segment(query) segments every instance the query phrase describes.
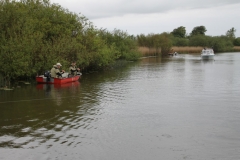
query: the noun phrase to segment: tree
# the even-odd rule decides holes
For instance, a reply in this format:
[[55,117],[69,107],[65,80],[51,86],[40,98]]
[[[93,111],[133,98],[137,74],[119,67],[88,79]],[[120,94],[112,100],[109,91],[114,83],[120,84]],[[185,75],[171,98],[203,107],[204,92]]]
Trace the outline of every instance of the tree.
[[160,38],[160,42],[161,52],[163,56],[165,56],[169,53],[171,48],[172,48],[172,43],[170,38],[170,34],[165,32],[163,32],[160,36],[161,40]]
[[147,45],[146,40],[147,42],[146,38],[147,39],[145,35],[143,34],[139,34],[141,35],[137,35],[137,41],[139,46],[143,46],[146,47]]
[[233,47],[233,43],[232,42],[228,37],[224,36],[214,36],[216,37],[211,37],[210,42],[210,44],[213,48],[215,52],[219,52],[232,51]]
[[240,46],[240,37],[239,37],[235,39],[233,44],[236,46]]
[[174,46],[188,46],[189,44],[189,39],[185,38],[181,38],[176,37],[172,38],[173,47]]
[[197,26],[196,28],[195,26],[190,34],[190,36],[201,35],[205,35],[206,30],[207,31],[205,27],[206,26]]
[[186,30],[185,27],[181,26],[177,28],[172,31],[171,33],[174,37],[185,38],[186,34]]
[[235,40],[235,35],[236,29],[233,27],[226,32],[226,36],[233,40],[234,38]]
[[197,46],[208,47],[212,47],[210,46],[209,45],[209,37],[207,36],[202,35],[198,34],[200,35],[191,36],[189,40],[189,46]]

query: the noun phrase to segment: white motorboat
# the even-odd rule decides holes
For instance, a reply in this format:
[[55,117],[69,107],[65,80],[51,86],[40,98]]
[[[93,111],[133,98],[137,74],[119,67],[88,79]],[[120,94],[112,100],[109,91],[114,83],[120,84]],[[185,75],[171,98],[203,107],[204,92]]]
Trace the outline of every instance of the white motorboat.
[[207,48],[208,49],[204,48],[201,53],[202,60],[203,59],[213,59],[215,54],[214,53],[213,49]]

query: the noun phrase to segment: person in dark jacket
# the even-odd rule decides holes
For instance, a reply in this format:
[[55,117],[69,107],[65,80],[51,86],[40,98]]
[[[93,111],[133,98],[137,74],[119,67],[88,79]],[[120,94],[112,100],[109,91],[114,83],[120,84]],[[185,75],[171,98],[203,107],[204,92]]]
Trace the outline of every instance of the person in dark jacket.
[[81,69],[76,67],[76,62],[72,62],[71,67],[70,65],[69,70],[70,76],[76,76],[77,74],[77,72],[81,71],[79,70]]

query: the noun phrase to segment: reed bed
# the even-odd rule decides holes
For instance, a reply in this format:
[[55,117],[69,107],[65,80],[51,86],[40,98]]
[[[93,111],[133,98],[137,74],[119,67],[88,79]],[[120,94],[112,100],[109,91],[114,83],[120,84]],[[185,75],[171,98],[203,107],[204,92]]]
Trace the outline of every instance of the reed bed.
[[[181,47],[173,46],[171,51],[172,53],[174,52],[181,53],[179,54],[184,53],[182,54],[187,53],[192,54],[201,53],[201,52],[203,48],[204,47],[197,46],[199,47],[188,47],[190,46],[185,47]],[[155,48],[150,48],[150,49],[147,47],[139,47],[139,49],[138,49],[140,53],[141,53],[143,57],[148,56],[152,56],[161,55],[160,50],[157,52]],[[234,46],[233,49],[234,52],[240,52],[240,46]]]
[[160,54],[160,50],[158,51],[157,52],[156,48],[141,47],[139,47],[138,50],[142,55],[143,57],[152,56],[157,56],[155,55]]
[[235,52],[240,52],[240,46],[234,46],[233,49]]
[[180,47],[174,46],[173,48],[172,46],[173,52],[184,53],[200,53],[202,51],[203,47],[197,46],[199,47],[190,47],[188,46],[184,47]]
[[[174,46],[173,45],[171,53],[172,52],[176,52],[181,54],[182,53],[198,54],[202,52],[203,47],[180,47]],[[138,50],[142,55],[144,57],[151,56],[155,56],[160,54],[161,50],[160,50],[157,52],[155,48],[150,48],[150,49],[147,47],[139,47]],[[240,52],[240,46],[234,46],[233,49],[234,52]]]
[[[179,47],[176,46],[172,47],[172,48],[171,52],[186,53],[200,53],[203,48],[204,47]],[[158,50],[158,51],[154,48],[143,47],[139,47],[139,49],[138,49],[140,53],[141,53],[143,57],[146,56],[155,56],[160,54],[161,52],[161,50]]]

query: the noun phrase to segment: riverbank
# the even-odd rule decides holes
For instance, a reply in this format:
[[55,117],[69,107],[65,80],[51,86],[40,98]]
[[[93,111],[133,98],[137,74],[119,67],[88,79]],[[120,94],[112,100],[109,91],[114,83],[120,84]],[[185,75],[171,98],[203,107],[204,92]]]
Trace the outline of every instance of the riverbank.
[[[28,82],[32,80],[33,76],[22,78],[15,78],[15,82],[17,83],[10,83],[10,81],[3,77],[4,76],[0,74],[0,88],[3,89],[7,86],[7,87],[12,88],[10,87],[15,87],[19,84],[18,83],[19,80]],[[203,48],[203,47],[182,47],[172,46],[173,52],[177,52],[181,54],[200,54],[200,53]],[[142,57],[157,56],[161,55],[161,50],[156,50],[156,48],[140,47],[138,47],[138,51],[140,52],[140,56]],[[125,60],[118,60],[118,61],[106,67],[105,66],[105,69],[118,68],[122,66],[124,66],[127,61]],[[96,72],[99,68],[90,68],[88,69],[86,68],[82,70],[88,74],[89,73]],[[228,52],[240,52],[240,46],[234,46],[232,50]],[[104,69],[104,68],[100,68],[102,69]]]
[[[182,53],[188,54],[195,53],[200,53],[202,51],[203,47],[197,46],[199,47],[192,47],[188,46],[184,47],[173,46],[173,48],[172,46],[173,52],[177,52],[181,54]],[[156,49],[154,48],[143,47],[139,47],[138,50],[141,54],[141,55],[145,57],[146,56],[155,56],[160,54],[160,51],[156,51]],[[228,51],[231,52],[239,52],[240,50],[240,46],[234,46],[232,51]]]

